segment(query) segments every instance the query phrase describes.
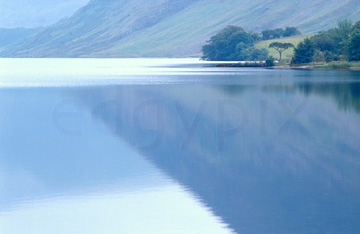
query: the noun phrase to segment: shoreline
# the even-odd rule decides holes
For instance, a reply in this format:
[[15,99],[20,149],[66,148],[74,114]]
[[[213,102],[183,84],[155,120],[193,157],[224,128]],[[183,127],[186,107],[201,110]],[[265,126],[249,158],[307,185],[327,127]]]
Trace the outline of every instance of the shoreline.
[[360,71],[360,66],[358,66],[344,65],[340,63],[338,64],[326,64],[318,65],[320,64],[311,65],[307,64],[295,66],[287,65],[280,65],[269,67],[265,66],[265,64],[261,63],[219,63],[215,65],[217,66],[215,67],[228,67],[251,68],[255,68],[278,69],[282,69],[286,70],[290,69],[297,70],[329,70],[350,71]]
[[305,65],[295,66],[285,65],[281,65],[279,66],[275,66],[271,68],[274,69],[285,69],[304,70],[329,70],[348,71],[360,71],[360,67],[356,66],[352,67],[353,66],[342,66],[324,65]]

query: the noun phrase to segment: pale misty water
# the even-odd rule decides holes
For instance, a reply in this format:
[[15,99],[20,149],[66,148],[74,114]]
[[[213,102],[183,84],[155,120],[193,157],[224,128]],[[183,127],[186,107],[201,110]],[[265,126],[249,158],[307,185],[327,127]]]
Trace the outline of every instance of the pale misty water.
[[12,234],[33,233],[39,234],[120,233],[315,233],[360,233],[360,73],[341,71],[313,71],[219,68],[191,59],[0,59],[0,233]]

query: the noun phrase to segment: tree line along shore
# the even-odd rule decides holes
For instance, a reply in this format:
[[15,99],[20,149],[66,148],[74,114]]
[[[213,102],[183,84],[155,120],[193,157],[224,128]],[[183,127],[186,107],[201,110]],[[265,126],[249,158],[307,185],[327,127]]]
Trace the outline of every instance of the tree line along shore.
[[[302,35],[300,31],[295,27],[291,27],[268,30],[264,30],[260,33],[246,31],[242,28],[237,26],[228,26],[215,35],[211,37],[207,44],[202,47],[202,60],[215,61],[244,61],[240,63],[229,63],[228,65],[234,67],[270,67],[307,69],[311,68],[318,69],[352,69],[356,70],[360,69],[360,20],[355,23],[349,20],[339,20],[336,27],[311,35]],[[225,63],[220,66],[226,66]]]

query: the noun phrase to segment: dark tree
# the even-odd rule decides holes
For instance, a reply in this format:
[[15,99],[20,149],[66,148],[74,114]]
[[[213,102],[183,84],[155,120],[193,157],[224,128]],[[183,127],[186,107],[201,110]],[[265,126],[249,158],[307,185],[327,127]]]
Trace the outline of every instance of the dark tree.
[[273,35],[272,30],[263,30],[261,34],[262,34],[262,38],[263,40],[267,40],[272,39]]
[[289,37],[299,35],[301,35],[301,32],[299,30],[298,31],[296,27],[286,27],[284,34],[284,37]]
[[207,45],[203,46],[202,50],[203,54],[202,58],[206,60],[217,61],[221,61],[242,60],[247,57],[249,53],[248,48],[252,46],[254,41],[253,37],[242,29],[241,27],[233,26],[229,26],[218,33],[209,40]]
[[271,67],[275,65],[274,63],[275,59],[271,56],[270,56],[266,59],[265,63],[266,67]]
[[337,28],[335,28],[335,38],[338,44],[340,51],[344,58],[348,57],[348,48],[349,42],[353,27],[353,25],[352,21],[345,19],[347,20],[342,20],[338,21],[337,26]]
[[266,60],[266,59],[268,56],[268,52],[267,50],[263,48],[261,49],[257,49],[253,47],[251,49],[250,47],[249,55],[249,59],[253,61],[258,60],[258,61],[262,61]]
[[327,32],[320,33],[310,38],[316,50],[319,50],[324,57],[326,62],[334,61],[339,59],[341,52],[340,46],[336,41],[335,35],[334,32],[329,31]]
[[259,41],[263,40],[262,39],[262,37],[260,33],[252,32],[247,33],[252,37],[254,42]]
[[275,39],[283,37],[285,32],[283,29],[275,29],[273,30],[266,30],[262,31],[262,34],[263,40]]
[[275,34],[276,38],[279,38],[284,37],[285,31],[283,29],[279,28],[280,29],[275,29]]
[[314,61],[312,62],[325,62],[326,60],[325,56],[323,52],[319,50],[315,50],[314,55],[312,60]]
[[283,52],[288,49],[290,48],[294,48],[294,45],[290,43],[289,43],[274,42],[269,45],[269,48],[272,48],[278,51],[279,53],[279,62],[281,61],[282,57],[282,52]]
[[332,37],[330,33],[324,32],[326,33],[321,33],[314,36],[310,38],[315,47],[321,51],[323,51],[336,52],[337,48],[337,45],[333,36]]
[[262,39],[264,40],[275,39],[283,37],[288,37],[292,36],[299,35],[302,33],[296,29],[298,28],[292,27],[287,27],[285,30],[280,28],[271,30],[263,30],[262,33]]
[[313,44],[310,39],[306,38],[303,42],[299,43],[299,44],[294,50],[295,53],[292,62],[292,64],[300,64],[313,62],[312,61],[315,51],[315,49]]
[[356,22],[352,29],[352,33],[351,34],[349,43],[348,48],[349,61],[360,61],[360,21]]
[[232,53],[233,55],[231,56],[234,58],[229,60],[234,60],[243,61],[248,60],[250,51],[249,46],[242,42],[241,42],[237,44],[235,49]]
[[335,28],[335,30],[337,34],[338,37],[341,38],[342,41],[344,41],[348,40],[352,32],[353,26],[353,24],[351,20],[344,19],[346,20],[339,20],[337,24],[337,28]]

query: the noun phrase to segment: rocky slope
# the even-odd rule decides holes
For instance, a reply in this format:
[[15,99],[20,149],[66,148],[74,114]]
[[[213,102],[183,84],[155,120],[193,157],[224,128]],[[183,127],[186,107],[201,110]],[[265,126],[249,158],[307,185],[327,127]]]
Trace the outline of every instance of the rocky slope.
[[5,57],[178,57],[195,55],[200,53],[201,47],[209,37],[229,24],[241,26],[247,30],[261,31],[262,29],[292,26],[296,26],[304,33],[312,33],[330,28],[336,25],[337,20],[346,18],[354,20],[360,20],[360,7],[359,0],[255,0],[91,0],[89,4],[77,11],[73,16],[47,28],[24,42],[0,49],[0,56]]

